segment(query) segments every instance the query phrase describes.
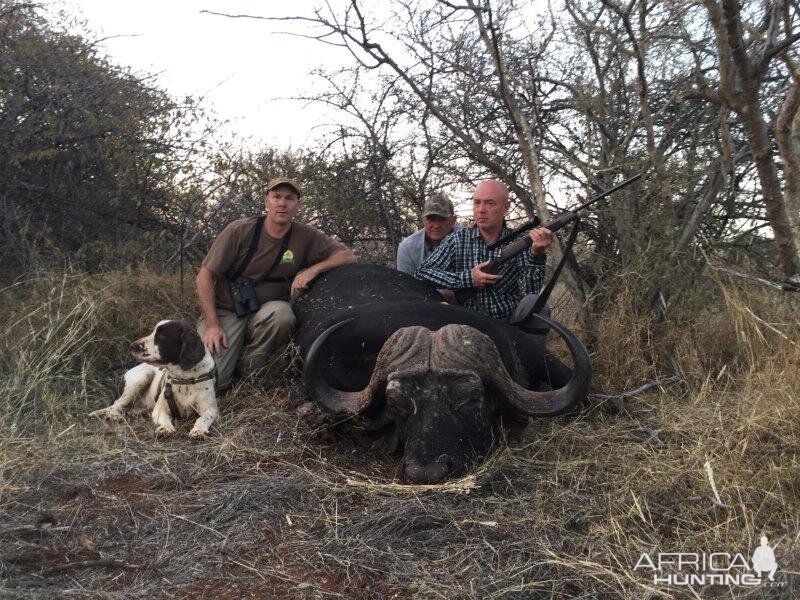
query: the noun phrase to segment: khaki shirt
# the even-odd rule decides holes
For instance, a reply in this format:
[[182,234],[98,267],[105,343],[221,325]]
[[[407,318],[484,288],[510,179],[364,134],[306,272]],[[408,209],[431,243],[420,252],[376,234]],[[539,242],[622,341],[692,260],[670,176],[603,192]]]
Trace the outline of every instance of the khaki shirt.
[[[269,277],[289,277],[287,282],[262,282],[256,285],[256,295],[261,303],[273,300],[289,300],[292,278],[300,271],[326,259],[338,251],[347,250],[346,246],[311,227],[294,221],[291,227],[291,235],[288,247]],[[230,292],[228,275],[233,273],[241,264],[248,250],[257,218],[253,217],[235,221],[227,226],[216,238],[201,264],[216,274],[215,298],[217,307],[229,310],[234,308]],[[256,251],[241,276],[256,280],[266,275],[281,246],[282,239],[270,237],[264,226]]]

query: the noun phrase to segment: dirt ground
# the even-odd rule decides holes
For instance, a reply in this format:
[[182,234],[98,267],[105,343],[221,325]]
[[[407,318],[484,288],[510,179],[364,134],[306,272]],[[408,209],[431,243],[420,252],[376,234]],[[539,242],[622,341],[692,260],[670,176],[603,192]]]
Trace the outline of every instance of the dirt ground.
[[[577,415],[533,422],[521,440],[504,445],[469,478],[432,490],[395,485],[396,457],[374,456],[354,438],[333,434],[314,414],[298,417],[285,387],[266,390],[240,389],[223,399],[223,418],[213,436],[198,442],[189,441],[187,421],[175,438],[158,438],[144,418],[115,426],[81,417],[63,424],[63,431],[31,437],[16,454],[20,467],[4,464],[0,596],[12,598],[150,598],[324,598],[501,597],[540,598],[749,597],[747,591],[718,586],[691,592],[653,586],[647,575],[631,570],[641,551],[673,551],[690,545],[684,536],[708,536],[697,524],[729,533],[756,536],[755,523],[742,522],[737,506],[715,506],[708,482],[689,470],[676,479],[664,480],[656,469],[658,454],[682,450],[691,461],[692,444],[669,425],[663,402],[676,402],[675,389],[658,390],[619,413],[592,407]],[[782,534],[780,559],[798,565],[797,515],[776,513],[758,523]],[[783,572],[784,589],[758,589],[759,597],[795,597],[799,589],[796,573]],[[723,546],[731,551],[753,552],[740,543]],[[627,501],[617,497],[622,483],[630,488]],[[782,449],[796,460],[798,446]]]
[[[330,431],[316,411],[300,417],[287,380],[274,377],[239,386],[221,400],[222,418],[207,439],[192,442],[187,435],[192,423],[183,421],[176,437],[159,438],[146,418],[112,425],[85,415],[114,401],[123,369],[130,365],[126,341],[143,334],[141,322],[155,322],[167,312],[189,318],[195,311],[190,293],[181,294],[160,275],[114,273],[90,278],[82,275],[31,280],[28,288],[1,291],[0,304],[20,308],[0,314],[0,598],[576,598],[637,600],[651,598],[800,598],[800,345],[800,305],[771,293],[723,286],[701,316],[680,324],[678,314],[660,333],[634,320],[624,303],[602,321],[594,361],[593,394],[580,412],[552,419],[535,419],[517,440],[503,442],[469,477],[430,489],[397,484],[398,457],[377,455],[353,436]],[[755,586],[698,584],[673,588],[655,582],[651,570],[633,568],[644,554],[721,552],[751,558],[762,534],[768,536],[778,564],[775,582]],[[628,391],[670,374],[659,352],[670,344],[677,376],[642,393],[603,400],[600,393]],[[37,298],[34,312],[19,298]]]

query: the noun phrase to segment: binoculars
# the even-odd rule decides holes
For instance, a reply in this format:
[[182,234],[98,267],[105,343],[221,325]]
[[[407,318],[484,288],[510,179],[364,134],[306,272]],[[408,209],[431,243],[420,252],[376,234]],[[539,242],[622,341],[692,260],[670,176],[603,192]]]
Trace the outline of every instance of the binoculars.
[[258,311],[260,307],[260,303],[256,295],[253,280],[246,278],[242,278],[229,284],[230,289],[234,304],[235,313],[238,318],[242,318],[250,314]]

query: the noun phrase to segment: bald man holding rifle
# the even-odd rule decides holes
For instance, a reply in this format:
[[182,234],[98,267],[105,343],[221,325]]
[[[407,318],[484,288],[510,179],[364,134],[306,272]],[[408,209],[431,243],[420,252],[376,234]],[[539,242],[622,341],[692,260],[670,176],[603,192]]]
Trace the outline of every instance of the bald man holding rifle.
[[[545,251],[552,243],[555,231],[578,219],[577,212],[640,178],[639,173],[574,209],[563,213],[544,227],[531,227],[538,223],[538,219],[514,231],[505,227],[505,217],[510,207],[508,188],[499,180],[487,180],[477,185],[473,197],[474,226],[451,233],[423,263],[415,273],[415,277],[441,287],[455,290],[461,305],[515,325],[521,325],[530,321],[532,313],[540,313],[563,264],[562,260],[542,296],[538,298],[545,276],[546,258]],[[525,237],[515,241],[510,241],[525,229],[529,229]],[[577,226],[570,237],[569,247],[574,242]]]

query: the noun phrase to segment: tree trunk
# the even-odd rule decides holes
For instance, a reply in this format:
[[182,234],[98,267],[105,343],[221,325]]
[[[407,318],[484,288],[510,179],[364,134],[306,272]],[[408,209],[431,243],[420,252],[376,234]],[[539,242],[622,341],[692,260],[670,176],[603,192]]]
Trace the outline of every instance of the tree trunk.
[[738,111],[750,148],[753,159],[756,166],[767,216],[773,231],[784,275],[788,278],[800,274],[800,261],[796,237],[793,233],[786,205],[783,197],[766,124],[761,113],[758,109],[758,101],[755,94],[747,94],[742,100],[741,110]]
[[775,123],[775,133],[780,155],[782,159],[785,183],[784,202],[796,249],[800,249],[800,84],[795,84],[789,92]]
[[760,57],[749,57],[745,46],[739,4],[738,0],[720,0],[721,11],[717,9],[715,0],[704,0],[715,27],[720,57],[720,70],[723,93],[739,116],[755,163],[767,216],[773,231],[782,269],[786,277],[790,278],[800,273],[800,256],[784,202],[767,127],[759,105],[759,88],[761,81]]

